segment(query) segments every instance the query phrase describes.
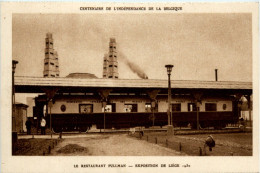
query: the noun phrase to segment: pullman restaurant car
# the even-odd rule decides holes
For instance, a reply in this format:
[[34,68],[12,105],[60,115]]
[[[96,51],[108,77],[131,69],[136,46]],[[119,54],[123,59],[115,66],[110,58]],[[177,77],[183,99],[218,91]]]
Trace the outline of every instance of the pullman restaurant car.
[[[69,86],[63,87],[56,86],[55,93],[51,98],[49,94],[53,89],[48,89],[48,86],[44,86],[45,94],[35,98],[34,116],[39,120],[43,115],[47,120],[48,127],[51,120],[52,127],[55,132],[64,131],[86,131],[94,126],[98,129],[111,129],[128,128],[140,126],[146,127],[155,126],[163,126],[168,124],[168,117],[167,113],[168,107],[168,98],[167,81],[163,80],[135,80],[91,79],[85,80],[67,79],[63,79]],[[241,95],[249,96],[252,92],[251,88],[251,83],[237,82],[223,82],[213,81],[209,82],[195,81],[173,81],[171,107],[171,120],[174,127],[185,127],[189,125],[193,128],[197,128],[197,116],[199,116],[199,124],[200,128],[212,127],[217,128],[222,128],[231,123],[238,123],[240,109],[239,104]],[[71,86],[73,82],[79,82],[83,82],[82,86]],[[57,84],[57,79],[52,80]],[[52,79],[48,79],[49,84]]]

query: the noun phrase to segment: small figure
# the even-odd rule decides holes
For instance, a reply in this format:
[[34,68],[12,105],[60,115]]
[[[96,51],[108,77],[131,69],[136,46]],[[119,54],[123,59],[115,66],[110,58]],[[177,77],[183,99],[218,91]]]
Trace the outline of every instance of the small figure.
[[25,124],[26,126],[27,131],[27,135],[30,135],[31,133],[31,126],[32,124],[28,117],[27,116],[27,120]]
[[204,150],[206,147],[209,147],[209,151],[212,151],[212,148],[215,147],[215,142],[212,136],[210,135],[209,135],[205,142],[204,146]]
[[46,120],[42,117],[40,125],[41,127],[41,134],[43,135],[47,134],[45,132]]
[[239,127],[241,131],[245,131],[246,129],[246,124],[242,116],[239,121],[240,125],[239,123]]

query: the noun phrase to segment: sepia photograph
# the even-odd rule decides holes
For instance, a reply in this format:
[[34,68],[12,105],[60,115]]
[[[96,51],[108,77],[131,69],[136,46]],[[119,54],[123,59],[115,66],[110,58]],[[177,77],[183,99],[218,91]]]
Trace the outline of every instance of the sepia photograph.
[[[63,11],[63,7],[69,9],[66,3],[31,4],[37,9],[28,12],[29,3],[21,9],[7,13],[9,37],[1,38],[1,44],[10,44],[8,57],[1,56],[1,70],[8,68],[6,74],[1,73],[2,88],[8,88],[7,97],[0,96],[9,103],[1,103],[1,114],[6,111],[4,120],[8,125],[1,123],[1,138],[8,140],[8,145],[1,143],[2,160],[1,165],[5,164],[5,172],[17,172],[9,166],[24,159],[35,163],[40,162],[40,166],[52,162],[53,168],[47,166],[43,169],[52,172],[100,172],[104,171],[131,172],[135,171],[150,172],[190,172],[194,171],[211,172],[222,171],[226,172],[235,171],[242,172],[246,170],[259,171],[259,147],[258,76],[258,41],[258,31],[257,4],[245,3],[247,10],[240,4],[227,10],[218,11],[225,4],[174,4],[170,3],[162,4],[103,4],[99,3],[89,4],[73,4],[71,12]],[[246,163],[237,166],[226,164],[240,162],[244,160],[250,160],[254,166],[245,168]],[[34,164],[14,167],[23,168],[22,172],[33,171]],[[199,167],[203,163],[209,163],[203,168]],[[6,147],[10,153],[2,152]],[[193,6],[199,9],[189,11]],[[218,163],[223,164],[223,168],[219,168]],[[22,6],[15,3],[16,8]],[[60,161],[62,166],[56,166]],[[4,4],[10,8],[11,4]],[[54,10],[59,5],[63,6]],[[210,11],[207,7],[213,7]]]

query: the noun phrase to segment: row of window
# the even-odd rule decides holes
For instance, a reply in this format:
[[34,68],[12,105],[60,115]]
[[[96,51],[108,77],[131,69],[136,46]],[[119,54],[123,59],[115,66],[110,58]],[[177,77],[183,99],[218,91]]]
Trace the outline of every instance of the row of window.
[[[45,61],[45,65],[48,65],[50,63],[46,62]],[[51,62],[50,65],[54,65],[55,64]],[[60,66],[56,65],[57,68]]]
[[[49,54],[49,52],[45,52],[45,54]],[[50,52],[51,55],[53,55],[53,52]]]
[[[205,111],[217,111],[217,104],[215,103],[205,103]],[[181,111],[181,103],[175,103],[177,104],[172,104],[172,110],[173,112],[177,112]],[[191,111],[196,111],[197,108],[195,103],[188,103],[188,109],[189,113]],[[225,107],[227,106],[223,106],[223,108]],[[198,106],[198,110],[199,112],[199,108]]]
[[[112,55],[109,55],[109,57],[113,57]],[[116,57],[118,56],[114,55],[114,57]]]
[[[113,48],[113,47],[114,46],[110,46],[110,48]],[[117,48],[115,47],[114,47],[115,50]]]
[[[119,67],[117,65],[113,65],[109,65],[109,67],[113,67],[114,66],[115,68]],[[103,69],[107,69],[107,67],[103,67]]]
[[[108,78],[113,78],[113,76],[108,76]],[[118,76],[115,76],[115,78],[118,78]]]
[[[82,113],[92,113],[93,111],[93,104],[80,104],[79,107],[79,112]],[[125,104],[124,107],[124,112],[138,112],[138,105],[136,104]],[[205,103],[205,111],[217,111],[217,108],[216,103]],[[107,104],[105,108],[105,111],[108,112],[116,112],[116,110],[115,103],[111,104]],[[181,110],[181,103],[175,103],[177,104],[172,104],[172,112],[180,112]],[[194,103],[188,103],[188,111],[196,111],[196,104]],[[152,107],[151,103],[146,103],[145,106],[145,112],[152,112]],[[158,112],[158,105],[155,105],[154,112]],[[227,106],[224,103],[223,108]]]
[[[113,78],[113,76],[109,76],[107,77],[109,78]],[[102,76],[105,78],[108,76],[105,75]],[[115,76],[115,78],[118,78],[118,76]]]
[[[49,75],[52,77],[56,77],[55,76],[56,75],[52,75],[54,74]],[[48,77],[48,74],[45,74],[44,77]],[[59,74],[56,74],[57,77],[58,75],[59,77]]]
[[54,44],[51,42],[46,42],[46,45],[50,44]]

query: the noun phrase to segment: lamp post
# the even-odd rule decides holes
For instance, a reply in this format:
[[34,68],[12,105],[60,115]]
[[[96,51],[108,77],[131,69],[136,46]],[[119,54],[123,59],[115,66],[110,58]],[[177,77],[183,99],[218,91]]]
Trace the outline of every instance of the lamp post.
[[16,132],[15,116],[15,90],[14,81],[14,77],[16,66],[17,63],[18,65],[18,61],[14,60],[12,60],[12,131],[15,132]]
[[103,116],[104,120],[104,134],[105,132],[105,127],[106,129],[105,122],[106,117],[105,119],[106,111],[106,107],[107,103],[105,99],[102,103],[104,110],[104,118]]
[[15,149],[16,151],[17,135],[16,128],[15,113],[15,90],[14,81],[14,77],[16,66],[17,63],[18,65],[18,61],[14,60],[12,60],[12,152],[14,155]]
[[168,78],[168,108],[167,112],[168,116],[168,122],[167,133],[169,134],[173,134],[173,128],[171,114],[171,82],[170,78],[172,69],[174,66],[170,64],[166,65],[165,66],[167,70]]

